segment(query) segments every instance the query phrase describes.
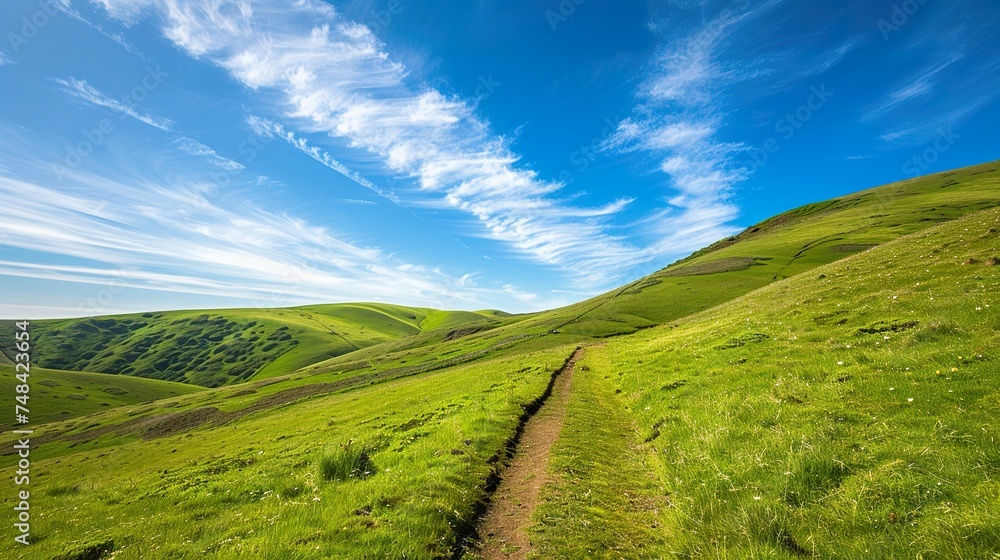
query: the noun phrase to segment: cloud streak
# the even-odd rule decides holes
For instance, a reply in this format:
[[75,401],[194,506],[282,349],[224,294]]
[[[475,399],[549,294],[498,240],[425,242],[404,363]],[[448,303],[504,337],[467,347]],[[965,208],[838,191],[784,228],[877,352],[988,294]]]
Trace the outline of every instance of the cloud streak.
[[337,160],[328,153],[315,146],[311,146],[304,138],[300,138],[280,124],[257,117],[251,117],[247,122],[257,134],[267,137],[276,137],[281,139],[323,165],[360,185],[397,204],[399,200],[398,196],[391,192],[383,189]]
[[174,145],[184,152],[194,156],[201,157],[210,163],[225,170],[232,172],[242,171],[245,167],[241,164],[237,162],[219,155],[211,148],[193,139],[186,137],[182,137],[174,141]]
[[[728,225],[738,214],[738,209],[728,201],[735,186],[748,177],[748,171],[735,162],[738,155],[746,150],[745,145],[718,140],[718,134],[725,123],[718,99],[725,88],[748,77],[723,65],[718,59],[729,33],[737,26],[747,23],[780,2],[773,0],[746,12],[725,11],[694,33],[661,49],[650,64],[648,73],[636,91],[640,103],[632,115],[621,122],[613,135],[605,141],[603,148],[608,151],[645,153],[657,158],[659,170],[667,175],[674,193],[667,198],[668,206],[645,220],[649,231],[659,240],[648,250],[653,253],[678,255],[734,233],[736,229]],[[846,49],[830,58],[833,64],[850,49]]]
[[0,237],[7,248],[57,256],[58,260],[24,262],[0,258],[0,275],[105,285],[125,273],[131,288],[236,298],[256,306],[290,305],[322,301],[380,300],[414,304],[436,303],[443,307],[496,305],[500,291],[480,289],[465,278],[452,277],[435,268],[404,262],[373,248],[360,247],[340,239],[330,231],[289,216],[269,212],[243,202],[227,208],[196,191],[177,186],[144,183],[137,179],[122,184],[99,176],[80,173],[58,191],[37,184],[0,175],[0,200],[19,200],[21,204],[0,206]]
[[98,90],[83,80],[70,77],[67,81],[56,78],[52,80],[61,85],[64,92],[73,97],[91,105],[108,109],[122,116],[130,117],[158,129],[170,132],[174,124],[168,119],[153,117],[147,114],[140,113],[130,106],[107,95]]
[[[571,208],[553,195],[563,186],[518,165],[519,156],[510,151],[507,139],[493,135],[486,123],[477,117],[473,104],[411,81],[405,67],[392,59],[369,28],[347,20],[329,6],[315,0],[301,0],[294,10],[276,2],[225,2],[226,10],[213,0],[182,2],[171,0],[102,0],[109,14],[128,23],[154,12],[165,36],[192,57],[209,60],[261,95],[275,97],[282,108],[282,117],[302,129],[346,140],[349,147],[376,155],[391,174],[410,180],[424,193],[435,196],[448,207],[473,217],[480,224],[480,235],[503,243],[518,255],[564,270],[581,286],[603,286],[623,275],[625,270],[648,259],[647,252],[608,232],[607,213]],[[286,131],[285,139],[319,161],[357,181],[349,171],[345,171]]]
[[992,103],[999,94],[991,76],[996,76],[1000,66],[996,53],[996,30],[1000,14],[995,8],[990,11],[980,11],[974,19],[962,3],[944,3],[937,6],[938,12],[933,19],[924,20],[929,27],[909,40],[901,57],[894,62],[896,67],[909,70],[863,114],[862,122],[890,122],[888,129],[878,136],[882,141],[897,145],[914,145],[929,141],[947,127],[958,127],[967,119]]
[[910,101],[927,95],[933,92],[938,85],[936,78],[941,73],[964,58],[965,53],[960,51],[951,54],[942,60],[931,64],[916,75],[905,85],[891,92],[874,108],[862,116],[862,121],[867,122],[877,120],[896,108]]

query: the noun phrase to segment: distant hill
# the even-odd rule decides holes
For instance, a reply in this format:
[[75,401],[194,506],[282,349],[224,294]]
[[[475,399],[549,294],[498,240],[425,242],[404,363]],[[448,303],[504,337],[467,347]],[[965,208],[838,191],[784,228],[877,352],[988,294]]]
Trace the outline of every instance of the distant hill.
[[253,309],[176,311],[32,322],[34,351],[32,358],[37,365],[52,369],[122,374],[212,387],[285,373],[306,365],[386,341],[399,339],[429,330],[458,328],[467,325],[485,326],[497,321],[497,312],[442,311],[382,304],[331,304],[282,309]]
[[[122,406],[131,406],[195,393],[204,389],[188,384],[125,376],[83,372],[51,370],[36,367],[31,370],[32,378],[30,397],[31,422],[37,424],[70,419]],[[15,379],[15,368],[10,365],[0,365],[0,389],[14,396],[14,386],[20,383]],[[15,426],[12,417],[0,419],[0,428],[12,430]]]

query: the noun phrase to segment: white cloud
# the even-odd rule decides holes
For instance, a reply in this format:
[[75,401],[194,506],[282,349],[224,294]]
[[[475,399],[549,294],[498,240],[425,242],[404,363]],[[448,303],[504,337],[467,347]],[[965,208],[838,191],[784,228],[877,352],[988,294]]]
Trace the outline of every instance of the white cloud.
[[805,74],[810,76],[821,74],[832,68],[841,62],[845,56],[859,46],[862,42],[862,38],[851,38],[839,46],[832,49],[823,54],[823,59]]
[[8,55],[2,51],[0,51],[0,66],[8,64],[15,64],[16,62]]
[[[696,249],[734,232],[735,228],[728,225],[738,214],[738,209],[728,201],[734,187],[748,177],[748,171],[735,162],[736,156],[747,149],[742,144],[724,142],[716,138],[724,123],[719,98],[724,89],[742,80],[755,77],[753,72],[727,70],[718,60],[734,27],[748,22],[780,2],[773,0],[747,12],[725,11],[696,32],[660,50],[653,60],[647,75],[637,91],[640,102],[632,116],[622,121],[615,132],[604,144],[605,149],[622,152],[641,151],[659,159],[659,169],[670,177],[670,185],[676,192],[668,198],[669,207],[642,222],[659,240],[649,248],[650,253],[678,255]],[[846,46],[841,53],[831,57],[832,65],[850,49]]]
[[55,82],[61,85],[66,93],[89,104],[109,109],[122,115],[127,116],[164,131],[171,131],[173,124],[169,119],[157,118],[138,112],[130,106],[111,97],[99,91],[84,80],[79,80],[72,77],[68,80],[54,79]]
[[106,31],[102,26],[86,18],[78,11],[72,8],[70,4],[70,0],[59,0],[61,1],[52,3],[56,8],[68,16],[89,27],[98,33],[118,44],[128,52],[150,64],[154,63],[148,57],[128,41],[119,33],[114,33]]
[[359,199],[345,199],[336,199],[333,201],[341,204],[356,205],[374,205],[378,204],[374,201]]
[[193,139],[186,137],[181,137],[174,141],[174,145],[183,151],[191,155],[202,157],[212,164],[216,166],[231,172],[240,171],[244,169],[243,165],[237,162],[219,155],[211,148]]
[[960,130],[962,122],[989,105],[1000,94],[992,77],[1000,71],[1000,60],[995,56],[996,30],[1000,20],[1000,12],[979,10],[973,18],[961,3],[943,3],[934,19],[924,21],[927,26],[915,33],[893,40],[903,40],[900,58],[894,62],[896,67],[904,69],[902,81],[892,84],[889,92],[881,94],[873,105],[861,118],[866,122],[887,122],[888,128],[878,138],[893,144],[915,146],[929,141],[950,127]]
[[399,198],[393,192],[382,189],[366,178],[334,158],[328,153],[315,146],[311,146],[304,138],[297,137],[293,132],[289,131],[282,125],[257,117],[249,117],[248,122],[256,134],[266,137],[278,137],[318,162],[360,185],[395,203],[399,204]]
[[272,213],[245,203],[230,202],[228,207],[184,187],[146,183],[138,179],[122,183],[80,172],[57,190],[0,175],[0,200],[20,200],[19,205],[0,205],[0,237],[6,247],[48,254],[45,263],[0,260],[0,275],[105,285],[126,272],[129,285],[139,289],[207,295],[243,299],[251,305],[270,306],[329,301],[385,300],[418,305],[434,304],[438,307],[489,307],[505,300],[500,291],[471,287],[463,277],[453,277],[437,269],[406,263],[373,248],[361,247],[338,238],[334,233],[290,216]]
[[[132,21],[149,11],[157,12],[164,35],[193,57],[207,59],[228,70],[233,77],[263,95],[278,96],[286,119],[307,132],[321,132],[346,140],[351,147],[378,156],[392,174],[412,180],[422,191],[477,219],[484,236],[503,242],[518,253],[539,262],[566,270],[582,285],[601,286],[622,275],[631,266],[649,259],[644,251],[607,232],[607,210],[625,207],[617,203],[597,212],[567,208],[564,201],[551,197],[563,185],[541,179],[535,172],[516,165],[519,157],[476,116],[473,104],[411,82],[404,66],[392,60],[377,37],[366,27],[346,20],[319,0],[300,0],[294,10],[279,2],[149,0],[145,2],[102,0],[110,15]],[[357,181],[351,171],[286,131],[285,139],[317,160]]]
[[977,98],[965,100],[961,107],[929,119],[911,120],[879,136],[884,142],[907,144],[916,144],[924,142],[940,134],[948,132],[947,130],[984,107],[996,98],[996,94],[987,94]]
[[939,85],[936,79],[937,75],[965,57],[965,52],[959,51],[950,54],[942,60],[931,63],[910,78],[906,84],[884,96],[877,106],[862,116],[862,121],[866,122],[876,120],[887,114],[898,106],[931,93]]

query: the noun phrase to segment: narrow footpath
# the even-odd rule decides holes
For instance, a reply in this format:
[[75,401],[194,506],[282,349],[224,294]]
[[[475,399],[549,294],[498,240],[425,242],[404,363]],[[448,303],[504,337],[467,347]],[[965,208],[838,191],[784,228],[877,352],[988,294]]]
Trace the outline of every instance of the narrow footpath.
[[551,447],[558,436],[563,424],[566,413],[574,367],[583,350],[578,348],[557,375],[550,395],[534,415],[527,421],[510,463],[502,474],[501,482],[491,498],[489,507],[478,530],[482,543],[480,554],[487,560],[509,560],[524,559],[532,547],[527,534],[533,512],[538,503],[540,489],[547,481]]

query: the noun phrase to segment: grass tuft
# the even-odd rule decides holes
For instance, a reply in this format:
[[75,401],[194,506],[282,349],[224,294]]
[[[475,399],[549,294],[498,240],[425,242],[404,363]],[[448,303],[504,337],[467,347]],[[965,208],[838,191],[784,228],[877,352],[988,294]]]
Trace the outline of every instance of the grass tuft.
[[115,544],[113,540],[107,540],[105,541],[88,543],[73,550],[55,557],[55,560],[100,560],[109,556],[115,548]]
[[372,460],[372,456],[376,450],[375,446],[348,441],[326,450],[319,459],[319,468],[322,479],[328,482],[337,482],[352,479],[364,479],[376,474],[376,468]]

